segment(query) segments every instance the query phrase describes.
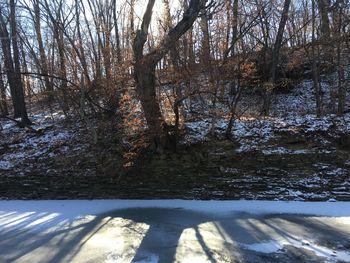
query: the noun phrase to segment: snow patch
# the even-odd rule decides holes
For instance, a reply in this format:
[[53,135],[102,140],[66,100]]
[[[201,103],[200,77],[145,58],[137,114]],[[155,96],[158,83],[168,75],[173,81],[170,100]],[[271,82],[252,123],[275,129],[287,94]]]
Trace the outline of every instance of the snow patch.
[[275,241],[268,241],[270,242],[259,243],[247,244],[241,243],[239,244],[242,248],[262,253],[268,253],[281,252],[281,250],[283,247],[282,245]]
[[310,152],[309,150],[305,149],[300,149],[296,150],[292,149],[288,149],[284,147],[278,147],[276,148],[271,148],[263,149],[262,152],[263,154],[268,155],[282,154],[299,155],[306,154]]
[[10,146],[11,152],[4,154],[2,158],[4,160],[0,164],[0,170],[3,165],[7,170],[14,168],[18,164],[22,162],[26,159],[37,158],[46,155],[51,157],[55,155],[54,153],[50,152],[52,148],[53,149],[58,147],[60,152],[64,152],[69,148],[65,147],[62,147],[62,145],[71,139],[73,135],[67,131],[60,132],[50,131],[45,134],[41,136],[29,137],[24,137],[23,142],[16,144]]
[[292,246],[298,248],[302,248],[308,250],[312,252],[316,255],[320,257],[324,257],[332,261],[341,261],[350,262],[350,252],[343,250],[336,250],[330,249],[326,247],[318,245],[311,241],[306,240],[298,241],[290,238],[286,238],[286,240],[277,240],[266,242],[261,243],[247,244],[241,243],[240,246],[246,249],[262,253],[281,253],[285,246]]
[[8,161],[4,161],[0,160],[0,170],[9,170],[13,168],[14,167],[12,163]]

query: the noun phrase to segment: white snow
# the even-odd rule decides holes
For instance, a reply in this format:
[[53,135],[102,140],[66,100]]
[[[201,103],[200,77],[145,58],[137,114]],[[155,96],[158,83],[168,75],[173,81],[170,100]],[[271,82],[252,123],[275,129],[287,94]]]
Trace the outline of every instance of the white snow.
[[311,241],[304,240],[300,241],[290,238],[286,238],[283,240],[277,240],[259,243],[247,244],[242,243],[240,244],[243,248],[254,251],[264,253],[273,253],[275,252],[280,253],[285,246],[293,246],[297,248],[302,248],[313,252],[318,256],[323,257],[334,260],[346,262],[350,262],[350,252],[343,250],[335,250],[322,246],[316,244]]
[[42,135],[29,132],[16,126],[15,123],[6,121],[2,126],[3,128],[2,133],[8,136],[9,150],[1,155],[0,170],[10,170],[14,168],[19,164],[23,163],[27,159],[39,158],[48,154],[52,157],[55,153],[50,152],[54,149],[57,152],[65,152],[67,149],[61,146],[73,137],[71,130],[63,129],[58,124],[54,125],[52,123],[52,118],[59,119],[63,119],[64,116],[62,112],[54,112],[50,113],[44,112],[30,116],[30,119],[34,122],[33,129],[40,130],[44,130],[44,134]]
[[185,144],[188,143],[193,143],[203,141],[207,135],[209,131],[210,126],[208,120],[203,120],[205,121],[199,121],[186,123],[186,127],[189,131],[189,132],[186,136],[183,143]]
[[51,157],[55,154],[49,151],[52,149],[59,148],[59,152],[67,151],[67,147],[61,146],[66,143],[71,139],[73,135],[67,131],[58,132],[56,131],[50,131],[41,136],[37,136],[33,137],[23,136],[23,142],[16,144],[10,146],[11,151],[2,155],[2,160],[0,163],[0,169],[7,170],[11,169],[17,165],[17,164],[22,162],[26,159],[31,158],[36,158],[49,153]]
[[262,153],[266,155],[284,154],[291,154],[296,155],[301,154],[305,154],[311,151],[307,149],[300,149],[296,150],[292,149],[288,149],[284,147],[278,147],[276,148],[270,148],[264,149],[263,148]]
[[[281,132],[289,134],[289,137],[293,137],[293,134],[301,136],[311,136],[316,133],[329,133],[335,136],[341,133],[345,133],[350,131],[350,114],[346,114],[342,118],[332,114],[317,119],[314,114],[301,115],[294,112],[286,116],[278,116],[261,119],[261,118],[242,117],[234,122],[232,133],[233,137],[241,144],[240,148],[236,149],[236,152],[247,152],[251,151],[262,150],[265,144],[269,144],[270,139],[277,138]],[[188,130],[184,143],[189,144],[205,140],[208,135],[211,125],[210,119],[206,119],[199,121],[192,121],[185,124]],[[314,151],[308,149],[290,150],[283,147],[278,147],[275,149],[265,149],[264,154],[305,154]],[[216,121],[215,130],[216,134],[223,134],[227,126],[227,120],[218,118]],[[317,136],[314,140],[325,146],[329,144],[327,140],[321,136]],[[333,153],[328,149],[317,149],[317,151],[325,153]]]
[[7,161],[0,160],[0,170],[9,170],[13,168],[13,164],[11,162]]
[[270,242],[257,243],[249,244],[241,243],[240,246],[246,249],[251,250],[258,252],[267,253],[281,252],[281,250],[283,247],[284,246],[275,241],[268,241]]

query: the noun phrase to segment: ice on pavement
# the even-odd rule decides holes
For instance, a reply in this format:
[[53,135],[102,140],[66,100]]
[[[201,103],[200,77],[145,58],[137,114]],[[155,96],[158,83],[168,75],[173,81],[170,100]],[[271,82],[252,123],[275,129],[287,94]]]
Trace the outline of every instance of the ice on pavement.
[[173,262],[224,262],[229,262],[233,258],[237,259],[253,255],[265,254],[284,255],[289,247],[306,251],[319,260],[350,262],[350,254],[346,249],[350,243],[350,202],[295,202],[273,201],[207,201],[185,200],[91,200],[42,200],[40,201],[0,201],[0,257],[9,262],[83,262],[88,257],[93,262]]

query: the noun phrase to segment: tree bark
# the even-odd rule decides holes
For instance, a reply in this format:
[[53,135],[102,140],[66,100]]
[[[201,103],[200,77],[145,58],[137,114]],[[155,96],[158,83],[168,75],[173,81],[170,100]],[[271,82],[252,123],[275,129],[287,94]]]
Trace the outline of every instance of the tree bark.
[[17,117],[21,117],[21,122],[25,125],[30,125],[31,123],[28,117],[25,102],[23,85],[21,76],[21,72],[19,52],[17,31],[16,17],[16,13],[15,4],[14,0],[10,0],[10,22],[12,41],[13,60],[14,64],[14,71],[16,90],[19,106],[18,104],[19,109],[19,113]]
[[152,11],[154,6],[155,0],[149,0],[142,21],[141,28],[137,30],[133,45],[134,58],[135,62],[134,67],[134,76],[136,84],[136,89],[140,99],[148,126],[151,142],[157,150],[161,150],[167,147],[166,142],[166,134],[164,134],[165,121],[161,113],[159,104],[156,93],[155,84],[155,69],[157,64],[174,45],[179,38],[190,28],[198,16],[200,12],[205,6],[205,0],[191,0],[188,8],[185,12],[182,18],[175,27],[170,30],[164,37],[158,47],[146,54],[145,55],[143,50],[148,36],[150,23],[152,18]]
[[[174,143],[176,148],[179,137],[180,117],[180,109],[182,102],[182,96],[180,84],[176,82],[174,85],[175,85],[174,90],[174,102],[173,109],[175,116],[175,124],[174,128],[175,132],[175,139]],[[175,44],[170,50],[170,60],[174,70],[174,75],[175,79],[178,75],[177,74],[180,70],[180,56],[178,48],[177,48]],[[164,17],[166,29],[168,31],[172,29],[173,27],[173,22],[171,17],[169,0],[163,0],[164,8]]]
[[122,61],[121,48],[120,43],[119,28],[117,19],[116,4],[116,0],[113,0],[113,18],[114,26],[116,46],[117,60],[118,63],[121,63]]
[[14,116],[16,117],[20,115],[20,113],[18,105],[18,99],[16,90],[16,86],[14,73],[14,69],[12,56],[11,51],[11,40],[10,35],[7,29],[7,25],[6,25],[4,16],[3,15],[3,11],[0,6],[0,38],[1,42],[4,61],[4,67],[10,88],[10,92],[13,106],[14,110]]
[[210,45],[209,26],[209,19],[207,15],[203,15],[200,19],[200,26],[202,35],[201,46],[200,61],[202,66],[204,66],[204,70],[208,73],[210,71],[211,61],[211,50]]
[[[0,74],[0,105],[1,115],[5,116],[9,115],[7,101],[6,92],[6,88],[4,83],[2,74]],[[2,72],[1,62],[0,65],[0,72]]]
[[[19,50],[17,40],[17,29],[16,20],[15,5],[14,0],[10,0],[10,21],[10,25],[11,35],[9,34],[5,20],[4,15],[3,9],[0,5],[0,36],[4,59],[5,69],[10,87],[10,91],[14,109],[14,118],[21,118],[21,124],[26,125],[32,124],[31,123],[28,117],[24,97],[24,93],[20,69]],[[11,48],[11,43],[12,45],[12,51]]]
[[[228,139],[232,139],[232,130],[236,116],[236,111],[242,92],[242,86],[241,88],[239,77],[236,78],[238,79],[234,79],[230,84],[231,85],[229,93],[229,102],[230,116],[227,127],[225,131],[225,137]],[[232,22],[232,37],[230,46],[228,46],[224,53],[224,62],[226,62],[230,53],[231,58],[235,56],[236,46],[238,35],[238,0],[234,0],[232,9],[233,13]],[[238,72],[240,72],[240,61],[238,64]]]
[[322,107],[323,109],[322,101],[321,86],[319,80],[319,74],[318,59],[316,56],[316,50],[315,46],[316,38],[315,36],[316,26],[315,4],[315,0],[312,0],[312,47],[311,45],[312,53],[312,69],[313,85],[315,94],[316,104],[316,115],[317,117],[321,117],[323,113]]
[[41,29],[40,7],[39,0],[35,0],[37,1],[34,1],[34,19],[33,17],[36,35],[39,49],[40,59],[40,66],[41,72],[44,76],[45,88],[46,92],[48,93],[47,96],[49,103],[53,102],[54,98],[54,94],[53,93],[54,91],[53,84],[47,76],[49,75],[48,65],[47,58],[42,38]]
[[[56,23],[55,21],[54,25],[55,31],[54,35],[56,40],[59,58],[59,75],[61,79],[67,79],[67,72],[66,63],[65,50],[63,32]],[[68,87],[67,85],[67,81],[62,80],[60,84],[60,92],[63,96],[63,104],[62,109],[64,112],[68,112],[69,110],[67,92]]]
[[[342,116],[344,114],[346,102],[346,88],[344,84],[344,79],[345,73],[343,60],[342,56],[343,48],[343,44],[340,40],[339,42],[338,40],[336,50],[337,48],[337,64],[338,86],[338,92],[337,90],[338,96],[338,103],[337,114],[338,116]],[[341,3],[336,11],[335,17],[336,31],[336,35],[339,40],[342,36],[343,12],[343,7]]]
[[319,12],[320,12],[321,20],[321,32],[322,38],[323,38],[327,40],[330,38],[330,23],[328,15],[329,5],[329,1],[327,0],[317,0]]
[[265,89],[264,100],[263,113],[264,117],[269,115],[271,101],[271,97],[272,93],[276,80],[277,66],[278,66],[280,50],[282,45],[283,35],[288,16],[291,0],[285,0],[283,9],[275,41],[272,53],[272,61],[269,79],[269,85],[266,86],[269,87],[273,87],[266,90]]

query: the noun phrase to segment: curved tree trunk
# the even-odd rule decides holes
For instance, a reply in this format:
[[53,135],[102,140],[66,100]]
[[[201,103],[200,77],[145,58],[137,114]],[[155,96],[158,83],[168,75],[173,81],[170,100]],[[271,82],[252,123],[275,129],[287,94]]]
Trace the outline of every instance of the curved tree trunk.
[[161,113],[160,108],[156,94],[155,87],[155,66],[151,65],[147,63],[138,63],[134,68],[134,74],[137,85],[137,90],[145,116],[149,129],[150,134],[155,138],[160,136],[163,126],[165,122]]
[[152,146],[156,148],[157,152],[169,147],[168,133],[167,134],[165,121],[161,113],[155,87],[155,69],[157,64],[174,46],[177,40],[191,27],[201,11],[205,8],[206,0],[191,0],[188,7],[185,11],[183,17],[174,28],[170,29],[168,33],[164,37],[158,47],[147,54],[144,54],[143,49],[148,37],[149,29],[152,17],[152,11],[156,0],[149,0],[145,11],[140,29],[136,33],[133,45],[133,49],[135,62],[134,67],[134,76],[136,84],[136,89],[139,96],[148,126]]

